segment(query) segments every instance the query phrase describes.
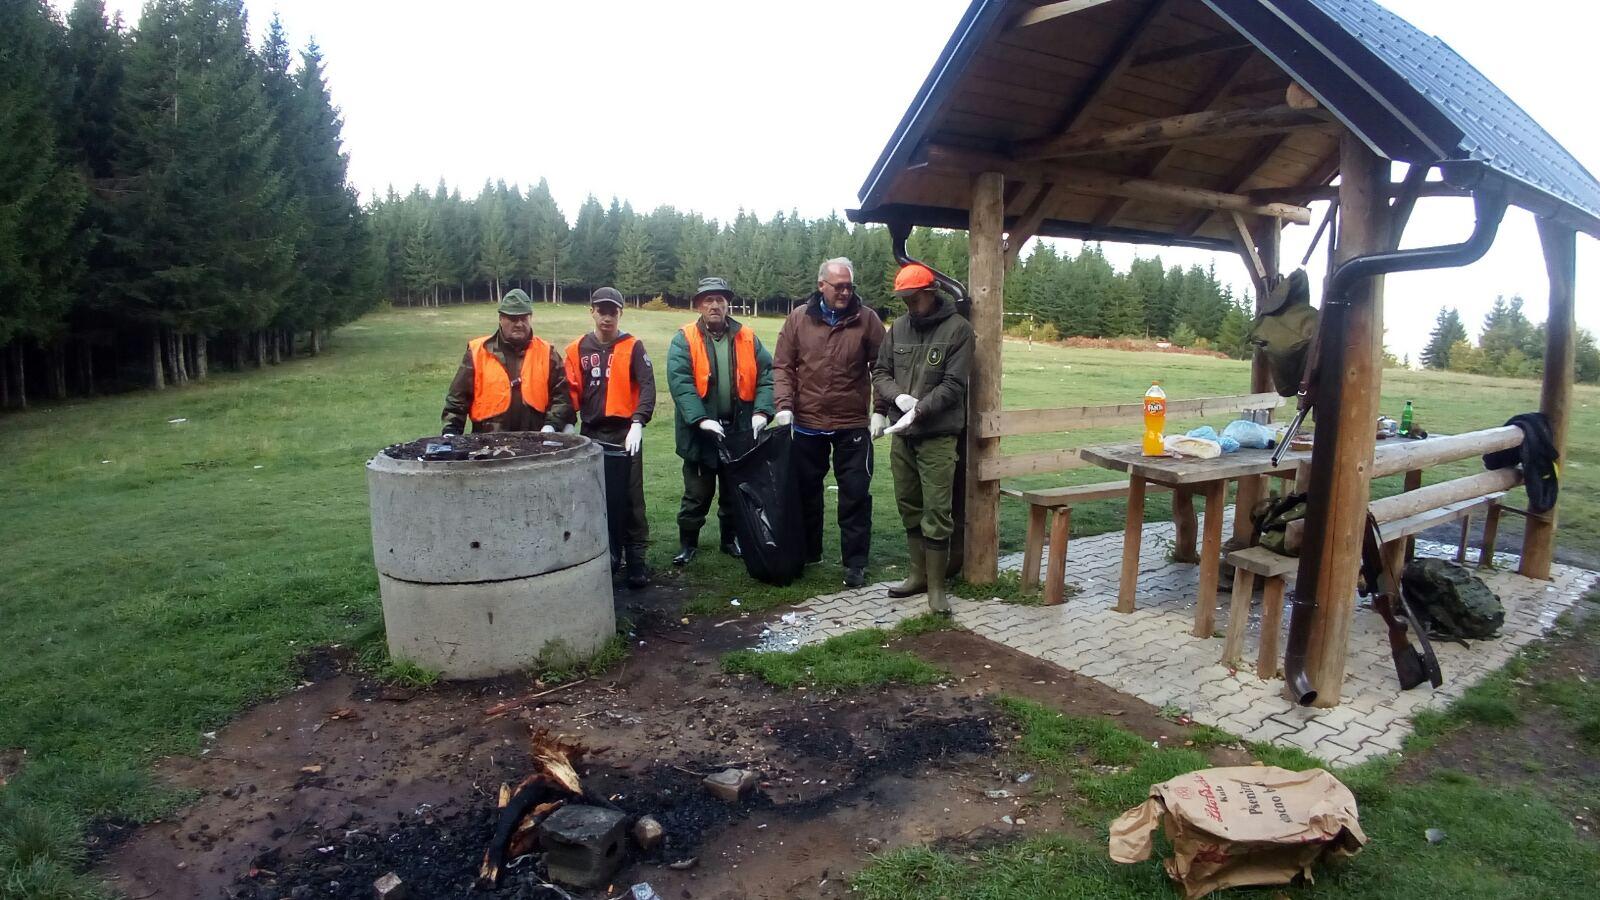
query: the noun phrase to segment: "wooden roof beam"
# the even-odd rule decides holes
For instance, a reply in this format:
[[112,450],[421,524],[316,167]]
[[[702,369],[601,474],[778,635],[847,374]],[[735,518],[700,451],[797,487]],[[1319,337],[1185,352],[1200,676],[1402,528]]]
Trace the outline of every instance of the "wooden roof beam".
[[1311,216],[1309,208],[1288,204],[1260,204],[1243,195],[1220,192],[1178,184],[1120,175],[1055,163],[1020,162],[1003,156],[941,145],[930,145],[923,151],[923,161],[932,168],[965,173],[998,172],[1009,178],[1049,182],[1056,189],[1096,196],[1118,196],[1210,211],[1227,211],[1279,218],[1300,224],[1309,224]]
[[[1253,57],[1253,52],[1247,48],[1233,51],[1233,56],[1223,62],[1217,73],[1188,106],[1186,113],[1202,112],[1210,108],[1232,88]],[[1155,178],[1159,176],[1178,148],[1177,143],[1158,150],[1141,170],[1140,177]],[[1092,222],[1100,227],[1112,222],[1128,202],[1128,198],[1112,198],[1106,202],[1096,214]]]
[[1036,7],[1023,13],[1012,23],[1011,28],[1020,29],[1101,5],[1110,0],[1062,0]]
[[1280,133],[1311,127],[1325,127],[1333,120],[1325,110],[1299,110],[1284,104],[1263,109],[1211,110],[1151,120],[1094,132],[1065,134],[1055,138],[1021,142],[1013,146],[1011,155],[1018,160],[1050,159],[1143,149],[1202,139],[1232,139]]
[[[1249,182],[1272,157],[1288,138],[1286,133],[1259,139],[1247,155],[1231,170],[1224,182],[1230,192],[1237,193],[1243,185]],[[1176,234],[1183,237],[1190,237],[1199,231],[1211,217],[1211,213],[1207,211],[1197,213],[1176,230]]]
[[[1096,74],[1092,84],[1065,113],[1052,130],[1057,135],[1068,134],[1080,127],[1091,109],[1106,96],[1111,86],[1128,68],[1149,33],[1149,29],[1168,9],[1173,0],[1152,0],[1141,15],[1125,31],[1105,64]],[[1041,184],[1039,192],[1008,234],[1007,265],[1014,263],[1023,245],[1036,234],[1050,210],[1069,190],[1061,185]],[[1036,8],[1034,14],[1060,8],[1059,16],[1078,10],[1065,10],[1071,3],[1056,3]]]
[[1231,32],[1149,52],[1136,57],[1132,62],[1132,67],[1139,67],[1194,58],[1199,56],[1245,48],[1254,46],[1249,39],[1238,33]]
[[[1306,185],[1260,189],[1242,192],[1258,202],[1281,202],[1301,204],[1319,201],[1330,201],[1338,198],[1338,189],[1335,185]],[[1471,190],[1442,182],[1426,182],[1419,188],[1416,197],[1471,197]],[[1400,197],[1403,184],[1390,184],[1389,197]]]

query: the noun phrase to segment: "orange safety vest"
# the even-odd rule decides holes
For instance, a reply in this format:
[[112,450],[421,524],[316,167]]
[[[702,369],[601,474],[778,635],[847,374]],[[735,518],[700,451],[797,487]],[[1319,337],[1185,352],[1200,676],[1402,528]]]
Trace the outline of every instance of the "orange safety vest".
[[[468,342],[474,366],[474,393],[469,415],[474,422],[480,422],[505,413],[511,406],[511,380],[505,367],[498,358],[485,347],[491,335]],[[526,405],[542,413],[549,410],[549,375],[550,347],[545,341],[534,336],[524,354],[520,371],[521,394]]]
[[[734,362],[736,395],[744,402],[754,402],[756,393],[757,371],[754,334],[746,328],[739,328],[734,334]],[[711,363],[705,347],[705,339],[700,332],[697,323],[691,322],[681,329],[689,348],[696,393],[702,398],[707,397],[711,372]]]
[[[608,380],[604,415],[610,417],[631,418],[637,409],[640,390],[631,377],[631,364],[632,352],[637,340],[634,336],[624,335],[613,344],[608,363]],[[565,368],[574,410],[581,410],[581,395],[584,377],[580,362],[581,337],[568,344],[565,353]]]

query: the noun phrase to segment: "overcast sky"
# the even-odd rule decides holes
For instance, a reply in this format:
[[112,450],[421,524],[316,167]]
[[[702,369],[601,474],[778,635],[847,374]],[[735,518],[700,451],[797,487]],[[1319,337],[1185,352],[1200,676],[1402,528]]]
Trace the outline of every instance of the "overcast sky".
[[[295,46],[314,38],[325,53],[333,96],[344,112],[352,181],[365,194],[445,181],[471,196],[489,178],[528,185],[545,176],[569,221],[586,194],[618,195],[643,212],[663,203],[727,220],[742,206],[767,217],[780,209],[814,217],[856,206],[856,192],[966,6],[968,0],[811,0],[805,3],[735,0],[541,2],[333,0],[246,0],[258,35],[277,10]],[[1438,35],[1501,87],[1593,172],[1600,171],[1600,124],[1590,91],[1600,4],[1557,0],[1381,0],[1424,31]],[[1415,358],[1441,305],[1456,305],[1473,333],[1497,294],[1521,293],[1535,322],[1545,317],[1547,285],[1532,216],[1513,209],[1488,257],[1465,270],[1390,276],[1386,293],[1387,344]],[[1469,200],[1422,200],[1405,237],[1407,247],[1458,240],[1471,229]],[[1579,323],[1600,333],[1600,253],[1594,239],[1579,235]],[[1106,245],[1120,267],[1136,252],[1179,262],[1216,260],[1219,273],[1245,289],[1244,266],[1232,255]],[[1293,226],[1285,231],[1285,266],[1299,262],[1312,228]],[[110,0],[107,6],[136,22],[139,3]]]

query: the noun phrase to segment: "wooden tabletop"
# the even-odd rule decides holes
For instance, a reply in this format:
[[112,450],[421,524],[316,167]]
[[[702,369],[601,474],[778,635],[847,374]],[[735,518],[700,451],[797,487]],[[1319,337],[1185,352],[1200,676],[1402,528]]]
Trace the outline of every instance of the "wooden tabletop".
[[1169,485],[1187,485],[1280,472],[1293,472],[1299,464],[1310,460],[1310,451],[1291,451],[1285,454],[1279,465],[1273,466],[1271,449],[1243,449],[1211,459],[1201,459],[1189,457],[1145,457],[1140,443],[1124,443],[1083,448],[1079,452],[1084,460],[1099,466]]

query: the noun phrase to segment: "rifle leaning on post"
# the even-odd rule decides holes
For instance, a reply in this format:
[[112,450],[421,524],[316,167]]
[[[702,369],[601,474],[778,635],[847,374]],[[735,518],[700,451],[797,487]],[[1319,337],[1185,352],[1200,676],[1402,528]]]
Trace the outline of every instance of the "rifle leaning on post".
[[[1408,690],[1426,681],[1438,688],[1443,682],[1442,671],[1421,622],[1404,591],[1400,580],[1386,563],[1383,555],[1381,537],[1376,520],[1369,511],[1366,519],[1362,557],[1362,575],[1366,593],[1372,598],[1374,608],[1387,624],[1391,652],[1402,689]],[[1422,648],[1420,652],[1410,643],[1408,631],[1414,631]]]

